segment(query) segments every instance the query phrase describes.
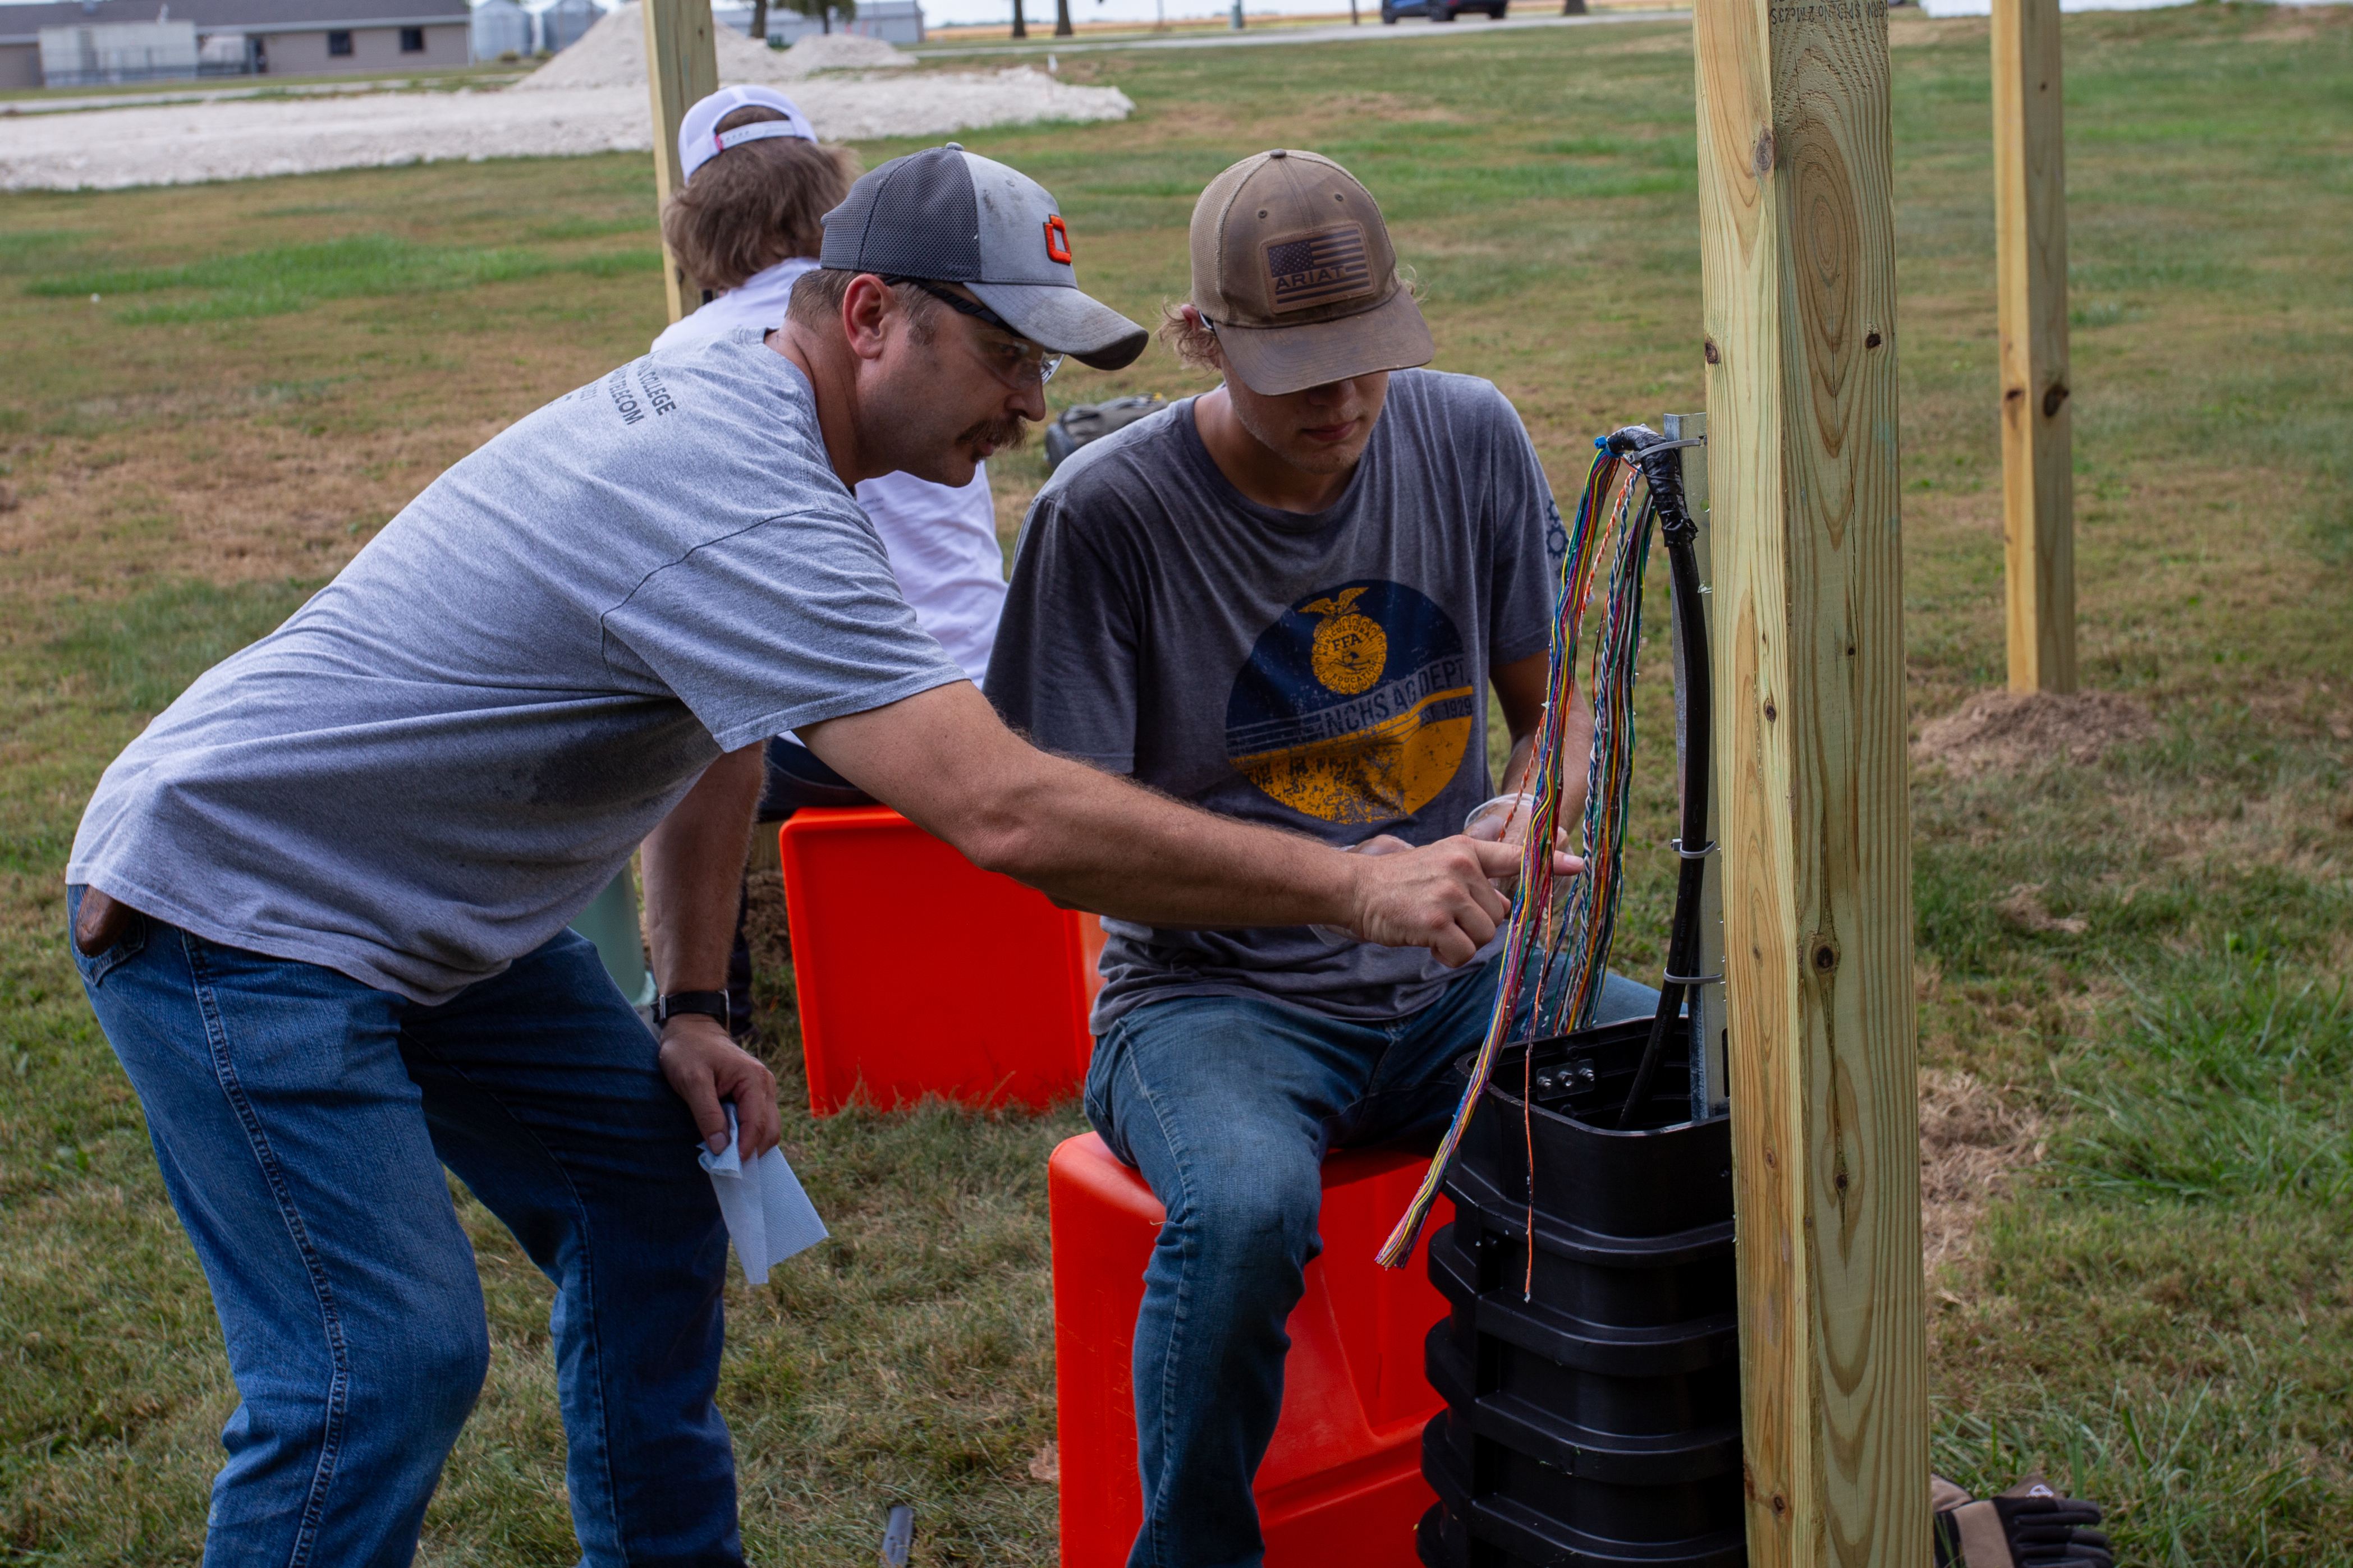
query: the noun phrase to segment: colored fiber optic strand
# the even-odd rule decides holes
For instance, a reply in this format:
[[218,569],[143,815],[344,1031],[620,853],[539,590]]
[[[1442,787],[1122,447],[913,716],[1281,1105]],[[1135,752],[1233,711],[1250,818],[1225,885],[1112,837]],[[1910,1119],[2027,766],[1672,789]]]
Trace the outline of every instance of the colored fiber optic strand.
[[1409,1206],[1377,1257],[1383,1267],[1400,1268],[1409,1259],[1515,1015],[1524,977],[1536,951],[1553,902],[1552,855],[1566,764],[1562,752],[1565,726],[1576,692],[1575,668],[1586,608],[1603,541],[1626,509],[1635,469],[1605,449],[1598,453],[1588,475],[1565,554],[1548,662],[1546,703],[1530,772],[1521,789],[1535,801],[1521,848],[1520,869],[1507,926],[1494,1007],[1457,1110]]
[[1547,1037],[1592,1026],[1606,976],[1622,897],[1625,838],[1636,739],[1635,707],[1636,661],[1641,647],[1643,592],[1652,530],[1652,507],[1631,505],[1637,470],[1631,463],[1620,463],[1624,471],[1616,488],[1612,531],[1617,540],[1602,632],[1594,650],[1589,689],[1593,692],[1594,731],[1587,780],[1583,829],[1585,867],[1570,882],[1564,920],[1556,922],[1546,952],[1536,1011],[1540,1014],[1556,957],[1567,965],[1557,1005],[1548,1018],[1531,1018],[1530,1039]]

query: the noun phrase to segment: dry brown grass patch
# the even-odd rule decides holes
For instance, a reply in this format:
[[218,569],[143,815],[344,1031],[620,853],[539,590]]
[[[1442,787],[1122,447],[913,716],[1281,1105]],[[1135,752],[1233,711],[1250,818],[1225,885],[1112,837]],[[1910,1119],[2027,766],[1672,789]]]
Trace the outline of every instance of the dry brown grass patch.
[[2087,921],[2080,916],[2056,917],[2046,908],[2042,896],[2042,884],[2021,884],[2013,886],[1993,907],[2003,919],[2025,931],[2040,933],[2081,934],[2087,929]]
[[1966,1264],[1973,1236],[1989,1204],[2007,1190],[2013,1173],[2042,1160],[2045,1123],[2038,1114],[2011,1105],[2000,1094],[1966,1071],[1929,1068],[1920,1070],[1920,1131],[1923,1264],[1933,1290],[1940,1268]]

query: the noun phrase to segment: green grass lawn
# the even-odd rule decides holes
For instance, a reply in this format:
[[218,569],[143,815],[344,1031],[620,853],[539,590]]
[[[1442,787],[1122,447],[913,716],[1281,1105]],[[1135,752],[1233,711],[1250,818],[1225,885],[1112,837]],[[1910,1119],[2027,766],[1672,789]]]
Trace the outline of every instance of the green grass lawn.
[[[1964,778],[1924,765],[1913,784],[1923,1058],[2040,1123],[2042,1157],[1986,1208],[1972,1243],[1931,1282],[1936,1454],[1964,1482],[2003,1485],[2030,1465],[2113,1506],[2122,1563],[2353,1564],[2353,13],[2212,5],[2067,21],[2079,573],[2085,679],[2144,705],[2157,732],[2095,763]],[[54,1563],[194,1563],[229,1390],[206,1290],[159,1189],[137,1106],[90,1017],[61,942],[61,865],[83,800],[113,752],[195,672],[276,623],[444,466],[532,408],[639,351],[661,322],[648,161],[617,157],[388,169],[177,189],[0,199],[0,1559]],[[1089,284],[1141,320],[1182,291],[1191,196],[1233,157],[1278,142],[1332,153],[1368,181],[1425,292],[1443,367],[1492,376],[1519,403],[1559,490],[1573,491],[1598,432],[1699,404],[1699,284],[1688,30],[1670,25],[1479,34],[1404,48],[1276,47],[1072,57],[1064,77],[1116,83],[1139,105],[1126,124],[967,133],[966,144],[1035,173],[1062,197]],[[890,1503],[917,1507],[920,1563],[1050,1563],[1054,1490],[1028,1469],[1053,1432],[1043,1159],[1079,1117],[801,1116],[789,977],[771,962],[760,993],[803,1175],[839,1238],[754,1290],[734,1287],[723,1400],[743,1458],[745,1536],[762,1563],[869,1561]],[[2003,678],[1986,27],[1903,19],[1894,34],[1908,609],[1914,727]],[[489,1216],[469,1205],[493,1318],[492,1379],[427,1521],[428,1563],[571,1563],[541,1280]],[[1638,974],[1656,968],[1669,865],[1637,865],[1618,954]],[[1130,372],[1058,378],[1058,402],[1198,384],[1158,350]],[[1654,738],[1638,789],[1636,842],[1670,834],[1665,759]],[[1043,471],[1020,454],[995,465],[1008,527]],[[1644,721],[1664,735],[1664,689],[1651,679]],[[910,935],[955,940],[911,907]]]

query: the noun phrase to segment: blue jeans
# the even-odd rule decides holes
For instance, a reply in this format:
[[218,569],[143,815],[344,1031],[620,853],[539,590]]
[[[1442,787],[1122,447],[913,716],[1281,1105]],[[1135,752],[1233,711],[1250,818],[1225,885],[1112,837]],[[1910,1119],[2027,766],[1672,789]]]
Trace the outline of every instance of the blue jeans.
[[[551,1317],[575,1525],[586,1564],[741,1565],[731,1440],[716,1408],[726,1237],[711,1185],[696,1162],[697,1130],[658,1068],[655,1042],[611,984],[591,943],[569,931],[441,1006],[422,1006],[323,968],[222,946],[137,915],[113,949],[76,958],[92,1007],[141,1099],[164,1184],[209,1281],[241,1402],[221,1434],[228,1459],[213,1484],[206,1564],[294,1568],[394,1568],[412,1561],[426,1505],[483,1379],[490,1348],[480,1279],[442,1169],[456,1173],[558,1287]],[[69,889],[69,926],[82,889]]]
[[[1460,976],[1421,1011],[1379,1024],[1340,1021],[1270,997],[1188,996],[1147,1003],[1123,1016],[1099,1041],[1088,1074],[1085,1105],[1091,1121],[1116,1154],[1141,1173],[1168,1213],[1145,1275],[1133,1369],[1145,1516],[1129,1568],[1258,1568],[1263,1551],[1251,1485],[1281,1412],[1288,1316],[1303,1293],[1303,1268],[1319,1253],[1320,1165],[1330,1148],[1416,1142],[1434,1147],[1461,1094],[1451,1064],[1482,1037],[1493,1005],[1496,964]],[[1657,992],[1611,973],[1599,1002],[1601,1023],[1656,1013]]]

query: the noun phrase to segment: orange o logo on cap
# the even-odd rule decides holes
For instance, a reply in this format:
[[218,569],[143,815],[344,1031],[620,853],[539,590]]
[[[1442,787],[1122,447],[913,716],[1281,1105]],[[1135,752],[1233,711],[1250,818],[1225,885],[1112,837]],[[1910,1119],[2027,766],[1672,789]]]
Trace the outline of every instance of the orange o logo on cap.
[[1061,217],[1056,214],[1046,219],[1044,225],[1047,252],[1050,260],[1061,264],[1070,264],[1072,259],[1067,229]]

